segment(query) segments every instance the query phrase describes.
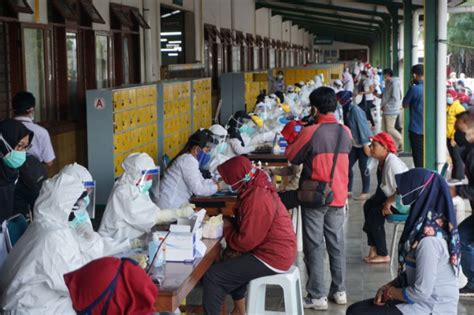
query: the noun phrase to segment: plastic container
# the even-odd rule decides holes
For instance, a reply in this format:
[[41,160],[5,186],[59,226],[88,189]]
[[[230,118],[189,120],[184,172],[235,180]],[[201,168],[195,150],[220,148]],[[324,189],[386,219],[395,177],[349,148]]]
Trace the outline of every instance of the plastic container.
[[154,256],[159,247],[159,252],[154,262],[154,267],[158,267],[162,266],[167,263],[166,262],[166,258],[165,254],[166,250],[166,241],[160,248],[160,244],[164,241],[164,236],[161,236],[157,233],[153,233],[152,240],[149,244],[148,249],[149,262],[152,263]]

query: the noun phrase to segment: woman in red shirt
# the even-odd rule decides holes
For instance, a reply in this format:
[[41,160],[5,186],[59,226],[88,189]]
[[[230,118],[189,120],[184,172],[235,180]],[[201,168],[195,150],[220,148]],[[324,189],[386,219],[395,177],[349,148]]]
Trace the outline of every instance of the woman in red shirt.
[[235,302],[234,314],[245,314],[245,293],[247,283],[254,279],[287,271],[292,265],[296,257],[296,238],[289,215],[267,174],[261,170],[252,166],[247,157],[237,156],[220,165],[217,169],[225,182],[233,188],[239,195],[235,216],[231,222],[226,221],[224,234],[228,247],[242,254],[238,257],[213,265],[207,272],[204,278],[203,305],[206,314],[219,314],[221,306],[225,299],[226,294],[230,294]]

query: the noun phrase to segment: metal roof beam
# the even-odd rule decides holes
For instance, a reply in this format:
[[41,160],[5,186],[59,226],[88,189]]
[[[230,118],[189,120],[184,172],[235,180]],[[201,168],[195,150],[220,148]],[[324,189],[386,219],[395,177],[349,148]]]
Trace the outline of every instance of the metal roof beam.
[[[330,22],[322,20],[317,19],[297,18],[282,16],[284,21],[287,20],[299,22],[307,22],[311,23],[313,22],[321,24],[339,26],[343,26],[343,25],[342,25],[336,21],[332,21]],[[344,26],[350,27],[351,29],[363,31],[370,31],[370,32],[379,30],[377,29],[379,28],[368,26],[364,26],[359,24],[349,23],[345,23]]]
[[[328,14],[322,12],[310,11],[305,11],[304,13],[300,12],[294,12],[289,10],[271,9],[272,15],[291,16],[296,17],[304,17],[308,18],[313,17],[322,20],[346,23],[354,22],[354,17]],[[354,24],[361,25],[367,24],[378,25],[379,27],[383,26],[383,21],[379,20],[367,19],[361,18],[357,18]],[[325,17],[325,19],[319,18],[321,17]]]

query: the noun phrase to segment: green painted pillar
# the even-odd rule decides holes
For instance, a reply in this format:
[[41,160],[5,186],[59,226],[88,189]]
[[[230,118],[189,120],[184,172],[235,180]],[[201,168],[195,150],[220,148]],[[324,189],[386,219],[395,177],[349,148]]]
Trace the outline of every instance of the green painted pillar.
[[397,9],[393,7],[389,6],[389,10],[391,15],[392,29],[392,62],[390,65],[390,69],[391,67],[393,71],[395,76],[399,76],[399,51],[398,53],[399,45],[398,41],[399,39],[399,34],[398,13],[398,9]]
[[[403,5],[404,39],[404,49],[403,53],[404,71],[404,78],[403,95],[407,92],[409,86],[412,78],[411,74],[412,60],[412,46],[413,36],[412,32],[413,28],[412,11],[413,11],[412,4],[412,0],[404,0]],[[409,125],[409,110],[404,110],[403,125],[403,150],[406,152],[410,152],[411,150],[408,133]]]
[[385,68],[391,67],[391,32],[390,19],[386,19],[386,34],[385,32],[386,42],[385,61]]
[[428,0],[424,0],[424,41],[425,45],[424,50],[424,71],[425,75],[424,88],[424,166],[429,169],[436,170],[436,128],[445,128],[445,126],[436,126],[436,120],[437,68],[437,17],[438,1]]

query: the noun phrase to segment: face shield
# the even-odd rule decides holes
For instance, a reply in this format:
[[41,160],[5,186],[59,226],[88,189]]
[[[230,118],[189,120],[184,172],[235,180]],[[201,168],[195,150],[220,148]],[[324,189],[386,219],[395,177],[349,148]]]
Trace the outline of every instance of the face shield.
[[88,200],[86,208],[87,213],[88,213],[91,219],[95,218],[96,189],[96,182],[94,181],[86,181],[88,182],[84,182],[84,191],[88,193],[87,194],[84,198],[84,199]]
[[140,179],[137,183],[136,185],[141,193],[148,193],[151,188],[155,191],[159,190],[160,178],[160,167],[150,169],[141,171],[141,175],[142,175]]

